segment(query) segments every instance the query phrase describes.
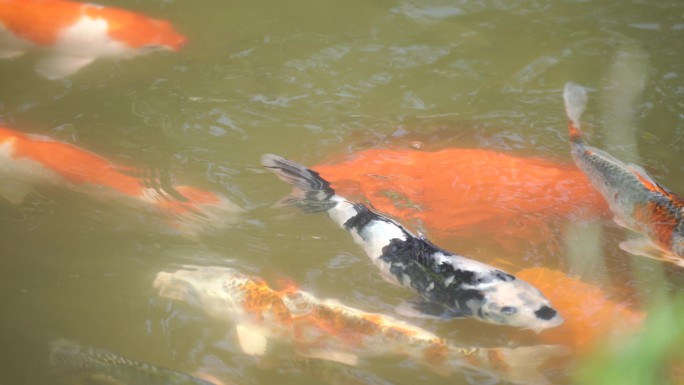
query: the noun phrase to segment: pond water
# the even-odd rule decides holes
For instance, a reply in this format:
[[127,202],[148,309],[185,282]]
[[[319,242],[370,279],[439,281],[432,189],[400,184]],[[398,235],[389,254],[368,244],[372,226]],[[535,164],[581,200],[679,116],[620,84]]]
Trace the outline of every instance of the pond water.
[[[49,82],[32,70],[39,53],[0,62],[0,125],[74,144],[119,164],[170,174],[180,183],[225,195],[243,211],[226,215],[226,227],[205,226],[188,235],[151,211],[49,185],[38,186],[22,205],[0,204],[0,304],[0,385],[53,383],[48,367],[48,341],[62,337],[113,350],[127,357],[186,372],[209,366],[226,384],[321,384],[316,374],[263,367],[239,350],[232,325],[210,318],[201,309],[159,298],[151,284],[157,272],[188,264],[237,266],[255,275],[288,277],[311,293],[368,311],[390,314],[410,293],[384,282],[359,246],[323,214],[307,214],[293,207],[272,207],[290,188],[260,166],[260,155],[269,151],[311,166],[369,149],[478,148],[571,164],[562,97],[564,83],[571,80],[589,88],[589,106],[585,118],[590,142],[622,159],[639,162],[669,189],[684,194],[684,72],[684,3],[679,1],[608,1],[312,0],[228,2],[217,0],[194,2],[166,0],[99,2],[169,20],[190,42],[178,53],[156,53],[126,61],[98,61],[65,79]],[[585,248],[580,252],[534,240],[535,250],[493,256],[485,237],[439,238],[440,245],[488,262],[513,260],[518,268],[545,266],[560,269],[600,288],[614,301],[632,307],[661,291],[674,292],[684,281],[681,269],[634,257],[616,248],[625,232],[604,219],[566,233]],[[481,347],[542,344],[536,333],[468,320],[419,320],[415,323],[457,344]],[[366,373],[396,383],[467,384],[474,380],[459,374],[444,378],[411,361],[391,357],[364,361]],[[572,356],[548,374],[554,384],[570,384],[576,358]],[[547,224],[560,230],[572,226],[566,218]],[[433,228],[412,223],[430,237]]]

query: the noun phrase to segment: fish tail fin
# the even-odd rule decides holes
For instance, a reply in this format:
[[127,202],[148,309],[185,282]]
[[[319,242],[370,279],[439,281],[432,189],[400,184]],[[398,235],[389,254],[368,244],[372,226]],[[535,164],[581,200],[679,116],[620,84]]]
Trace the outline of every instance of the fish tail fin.
[[586,107],[588,98],[585,88],[573,82],[567,82],[564,88],[563,95],[565,107],[565,111],[568,118],[569,137],[572,143],[581,142],[583,134],[580,128],[580,119]]
[[263,166],[271,170],[282,180],[293,186],[293,191],[291,195],[281,200],[280,204],[300,204],[305,211],[310,212],[327,211],[336,204],[329,199],[335,195],[335,191],[330,187],[330,183],[324,179],[316,172],[300,164],[273,154],[266,154],[261,157],[261,162]]
[[513,348],[502,348],[488,349],[484,355],[489,368],[493,370],[500,378],[511,383],[529,385],[543,385],[550,384],[549,380],[545,377],[541,371],[541,367],[552,357],[557,357],[569,354],[570,348],[558,345],[539,345],[537,346],[532,346]]

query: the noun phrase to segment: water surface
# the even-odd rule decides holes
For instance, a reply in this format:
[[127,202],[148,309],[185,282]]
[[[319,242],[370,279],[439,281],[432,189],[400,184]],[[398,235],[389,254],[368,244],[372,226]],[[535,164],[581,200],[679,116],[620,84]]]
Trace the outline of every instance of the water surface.
[[[32,68],[36,55],[0,63],[0,124],[72,143],[122,164],[170,171],[181,182],[224,194],[245,210],[230,228],[216,229],[185,238],[158,217],[53,187],[39,187],[30,201],[19,207],[0,204],[1,257],[0,282],[0,385],[51,383],[47,367],[47,340],[64,337],[107,348],[136,359],[188,372],[203,366],[217,367],[227,380],[239,384],[287,384],[320,383],[315,377],[261,369],[236,346],[231,326],[208,318],[201,310],[159,299],[150,285],[157,271],[186,264],[236,264],[253,273],[288,276],[319,297],[334,297],[350,306],[389,314],[408,293],[383,281],[360,248],[324,215],[307,215],[295,209],[272,207],[289,189],[259,166],[260,154],[270,151],[310,165],[367,148],[409,147],[417,141],[431,148],[477,147],[571,163],[561,97],[564,82],[571,80],[589,87],[590,103],[586,116],[591,143],[625,159],[636,159],[672,190],[684,194],[683,162],[684,110],[684,3],[673,1],[467,1],[411,0],[347,1],[311,0],[230,2],[209,0],[199,2],[122,0],[102,2],[170,20],[191,42],[181,53],[156,54],[125,61],[99,61],[66,80],[50,82],[37,76]],[[675,291],[684,280],[679,269],[666,267],[662,280],[658,262],[635,260],[615,247],[623,232],[608,223],[593,249],[607,267],[603,275],[575,266],[577,272],[628,304],[658,289]],[[417,321],[420,325],[458,343],[501,347],[512,340],[525,344],[539,343],[534,333],[467,321]],[[400,383],[468,384],[468,378],[458,375],[445,379],[407,360],[371,360],[368,371]],[[550,247],[527,257],[509,256],[526,264],[571,269],[564,250]],[[450,248],[486,259],[480,245],[462,239],[444,241]],[[569,384],[569,371],[551,373],[554,383]]]

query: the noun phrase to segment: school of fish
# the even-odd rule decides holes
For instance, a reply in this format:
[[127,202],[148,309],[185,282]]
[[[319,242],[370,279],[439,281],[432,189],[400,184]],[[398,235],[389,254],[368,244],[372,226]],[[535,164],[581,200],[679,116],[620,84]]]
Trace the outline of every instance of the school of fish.
[[537,331],[560,325],[563,319],[538,289],[499,269],[442,249],[423,238],[414,235],[393,220],[374,211],[359,203],[353,203],[336,194],[328,182],[321,178],[319,174],[299,164],[275,155],[268,154],[262,157],[262,164],[295,188],[289,203],[299,202],[308,211],[327,211],[334,222],[351,233],[355,241],[362,247],[385,278],[396,284],[409,288],[421,297],[423,301],[411,301],[399,309],[405,314],[448,318],[469,317],[491,323],[531,329]]
[[369,313],[345,306],[335,300],[321,300],[289,283],[282,290],[273,290],[263,279],[242,274],[230,268],[216,267],[186,266],[180,270],[158,273],[153,285],[162,297],[187,302],[202,309],[213,317],[234,323],[239,344],[246,354],[266,355],[269,339],[290,342],[299,355],[339,362],[349,365],[358,365],[359,358],[386,355],[406,356],[444,375],[464,370],[491,375],[514,384],[548,384],[548,380],[538,371],[538,367],[551,357],[567,353],[562,346],[546,345],[512,348],[483,348],[454,346],[430,332],[386,315]]
[[[294,189],[280,205],[296,205],[308,213],[326,212],[364,251],[386,281],[408,289],[413,297],[395,307],[400,316],[449,320],[463,318],[535,331],[538,345],[496,347],[460,346],[414,324],[383,314],[366,312],[330,299],[321,299],[286,280],[275,290],[264,279],[220,266],[183,266],[178,270],[158,272],[152,284],[162,298],[190,303],[216,319],[233,323],[236,344],[244,354],[272,362],[280,370],[311,372],[334,385],[391,384],[388,380],[358,370],[364,358],[397,356],[419,364],[440,375],[474,375],[511,384],[530,385],[551,384],[542,370],[550,359],[568,356],[569,346],[577,352],[593,349],[604,335],[635,333],[644,322],[645,312],[614,300],[603,290],[557,270],[531,265],[511,272],[445,249],[401,224],[417,218],[441,238],[477,236],[488,228],[487,237],[512,236],[523,240],[552,238],[557,234],[547,228],[557,221],[601,217],[609,210],[617,224],[633,232],[631,239],[618,244],[625,251],[684,267],[684,199],[656,182],[641,166],[623,163],[605,151],[586,145],[580,122],[588,100],[585,88],[567,82],[563,94],[572,159],[579,170],[542,159],[518,157],[485,149],[441,149],[434,151],[371,149],[356,153],[352,159],[336,165],[325,164],[311,168],[273,154],[262,155],[261,164]],[[74,145],[0,126],[0,198],[12,205],[21,205],[38,187],[57,187],[99,200],[159,213],[175,228],[193,234],[215,228],[226,228],[242,210],[222,194],[175,183],[171,177],[117,164]],[[0,58],[20,62],[23,55],[40,57],[34,71],[48,80],[66,79],[97,60],[126,60],[156,52],[179,52],[189,41],[167,21],[120,8],[67,0],[0,0]],[[54,375],[78,384],[147,385],[228,385],[228,381],[206,374],[188,374],[124,357],[107,349],[90,347],[68,340],[51,341],[49,363]],[[360,190],[379,211],[345,197],[353,189]],[[284,358],[270,348],[276,343],[288,346],[295,355]],[[376,175],[394,174],[397,184],[377,183]],[[345,181],[357,184],[345,190]]]

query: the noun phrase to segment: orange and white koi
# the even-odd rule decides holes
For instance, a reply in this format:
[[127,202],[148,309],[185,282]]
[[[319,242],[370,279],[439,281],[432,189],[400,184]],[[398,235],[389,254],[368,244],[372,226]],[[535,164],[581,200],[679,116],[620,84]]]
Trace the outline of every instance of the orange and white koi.
[[14,58],[33,50],[42,50],[48,55],[37,64],[36,69],[40,74],[50,79],[62,78],[70,75],[97,59],[103,58],[118,59],[126,59],[153,51],[162,50],[178,51],[186,42],[186,38],[174,30],[168,21],[150,18],[137,13],[121,9],[65,0],[0,0],[0,58]]
[[205,310],[210,316],[235,323],[240,346],[246,354],[263,355],[266,351],[269,338],[289,342],[300,355],[355,365],[360,357],[395,355],[407,357],[425,365],[443,375],[465,370],[496,377],[515,384],[548,384],[548,380],[537,370],[550,356],[565,354],[565,348],[555,345],[546,345],[512,348],[483,348],[454,346],[428,331],[385,315],[366,312],[345,306],[334,300],[321,300],[291,284],[280,290],[274,290],[262,279],[244,275],[230,268],[185,266],[181,271],[158,273],[153,285],[162,297],[188,302]]
[[25,134],[0,126],[0,173],[3,177],[3,182],[0,186],[0,195],[13,204],[19,204],[36,184],[47,184],[63,186],[75,191],[85,193],[96,198],[115,199],[133,204],[140,203],[154,206],[164,213],[175,215],[187,219],[192,217],[216,224],[240,210],[236,205],[221,195],[189,186],[163,186],[149,185],[146,180],[123,173],[124,168],[111,163],[102,157],[70,144],[51,140],[45,137]]
[[659,184],[640,166],[633,164],[625,164],[604,151],[585,144],[580,126],[580,118],[586,106],[587,100],[586,90],[577,84],[567,83],[563,93],[568,121],[569,137],[571,142],[573,159],[580,169],[587,175],[594,186],[604,197],[613,213],[615,222],[621,226],[646,236],[648,240],[640,239],[621,242],[620,247],[631,253],[673,263],[684,267],[684,222],[683,218],[684,199]]

